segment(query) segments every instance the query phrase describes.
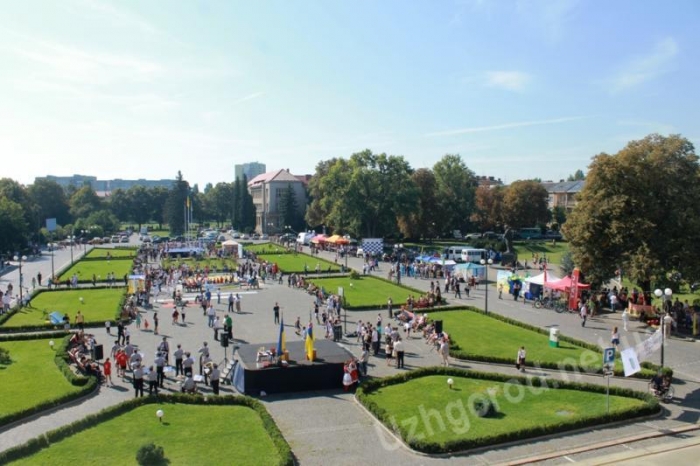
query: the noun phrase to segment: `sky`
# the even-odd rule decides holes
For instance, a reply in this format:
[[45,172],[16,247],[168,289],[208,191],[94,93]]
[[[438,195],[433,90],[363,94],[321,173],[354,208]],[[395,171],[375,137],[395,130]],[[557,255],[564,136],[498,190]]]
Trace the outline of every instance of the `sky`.
[[25,0],[3,3],[0,19],[0,175],[30,185],[36,176],[83,174],[105,179],[174,178],[179,170],[190,183],[233,181],[235,164],[260,161],[271,171],[287,167],[293,174],[314,174],[317,162],[365,150],[403,156],[413,168],[431,167],[446,154],[458,154],[476,175],[494,176],[508,183],[520,179],[558,180],[588,166],[594,154],[619,152],[629,141],[654,133],[683,135],[696,145],[700,144],[700,59],[700,1],[617,0],[612,2],[565,0],[371,0],[187,1]]

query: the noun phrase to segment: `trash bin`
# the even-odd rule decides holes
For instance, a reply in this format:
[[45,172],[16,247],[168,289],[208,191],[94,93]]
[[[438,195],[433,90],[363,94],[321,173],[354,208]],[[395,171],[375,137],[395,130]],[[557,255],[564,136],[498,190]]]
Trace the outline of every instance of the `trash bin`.
[[559,347],[559,329],[557,328],[551,328],[550,331],[549,342],[549,346],[552,347]]

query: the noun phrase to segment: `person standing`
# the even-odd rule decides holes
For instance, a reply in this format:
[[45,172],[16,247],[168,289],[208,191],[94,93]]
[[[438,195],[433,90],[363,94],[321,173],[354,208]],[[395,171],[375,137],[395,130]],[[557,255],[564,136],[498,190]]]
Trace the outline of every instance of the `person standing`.
[[207,310],[208,326],[209,328],[213,328],[216,315],[216,312],[213,306],[213,305],[210,304]]
[[275,302],[275,304],[273,308],[274,318],[274,323],[279,325],[280,319],[279,320],[280,307],[278,303],[278,302]]
[[588,311],[587,307],[585,303],[581,304],[580,312],[581,320],[582,318],[581,326],[584,327],[586,323],[588,315]]
[[387,304],[388,316],[390,319],[393,318],[393,301],[391,297],[389,297],[387,301]]
[[81,312],[79,309],[75,317],[75,323],[78,329],[82,331],[83,329],[84,331],[84,317]]
[[230,315],[226,315],[224,322],[224,330],[228,337],[229,341],[233,341],[232,328],[232,319]]
[[368,373],[368,363],[370,355],[369,350],[365,347],[363,347],[361,355],[359,359],[359,363],[360,371],[363,376],[366,376]]
[[156,370],[156,380],[158,387],[163,388],[164,386],[164,371],[166,360],[162,352],[158,352],[154,362]]
[[228,313],[232,313],[234,309],[234,298],[233,293],[230,293],[228,297],[228,306],[227,311]]
[[622,314],[622,319],[624,331],[628,331],[629,316],[628,309],[624,309],[623,313]]
[[155,311],[153,315],[154,327],[154,334],[157,335],[158,333],[158,328],[159,324],[158,313],[156,312]]
[[153,366],[150,366],[148,370],[147,377],[149,389],[149,396],[154,394],[158,396],[158,375],[155,370]]
[[137,311],[135,319],[136,328],[139,329],[141,328],[141,324],[142,318],[140,312]]
[[38,286],[42,286],[42,276],[41,272],[38,272],[36,277],[37,279]]
[[219,393],[220,375],[220,371],[217,364],[213,364],[211,372],[209,378],[213,392],[213,394],[218,395]]
[[442,360],[441,365],[443,365],[447,367],[449,366],[449,343],[447,337],[443,336],[440,341],[439,352],[441,356]]
[[377,329],[376,328],[372,328],[371,338],[371,342],[374,356],[377,356],[379,352],[380,346],[379,333]]
[[615,326],[612,331],[611,338],[611,343],[613,347],[617,349],[620,343],[620,337],[617,326]]
[[237,313],[241,313],[241,298],[239,294],[237,293],[236,292],[235,299],[235,308]]
[[174,352],[175,364],[176,377],[182,375],[184,375],[183,366],[183,355],[184,353],[182,349],[180,343],[179,345],[178,343],[177,348]]
[[396,368],[404,368],[404,357],[405,353],[404,344],[400,336],[394,345],[394,351],[396,354]]
[[516,362],[516,368],[521,372],[525,372],[526,351],[524,346],[520,346],[522,347],[518,350]]
[[221,289],[219,288],[217,288],[217,305],[220,305],[221,303]]
[[107,357],[103,365],[103,371],[105,378],[105,385],[112,386],[113,386],[113,382],[111,376],[112,368],[112,364],[109,357]]
[[185,377],[191,377],[193,372],[194,359],[192,357],[190,352],[186,352],[185,354],[186,358],[183,361],[183,370]]
[[202,375],[203,374],[204,362],[205,361],[209,358],[209,351],[208,344],[205,340],[202,347],[197,351],[200,353],[199,359],[200,365],[199,369],[199,374]]
[[133,377],[133,384],[135,391],[135,397],[144,397],[144,389],[143,370],[140,364],[136,363],[134,368]]

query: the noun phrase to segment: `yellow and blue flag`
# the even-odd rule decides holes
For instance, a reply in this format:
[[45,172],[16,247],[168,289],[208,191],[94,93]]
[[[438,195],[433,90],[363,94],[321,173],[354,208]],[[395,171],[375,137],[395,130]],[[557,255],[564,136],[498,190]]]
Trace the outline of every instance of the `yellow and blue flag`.
[[305,350],[308,361],[313,361],[314,345],[313,324],[310,322],[307,328],[305,346]]

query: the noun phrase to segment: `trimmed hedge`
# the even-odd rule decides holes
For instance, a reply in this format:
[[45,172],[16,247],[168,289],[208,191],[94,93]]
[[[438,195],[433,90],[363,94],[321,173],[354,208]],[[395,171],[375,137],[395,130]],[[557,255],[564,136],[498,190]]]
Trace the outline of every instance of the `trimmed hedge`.
[[[517,326],[544,335],[550,335],[548,330],[491,312],[487,313],[480,309],[468,306],[466,307],[456,307],[445,309],[422,309],[421,312],[435,312],[464,311],[475,312],[511,325]],[[450,355],[456,359],[512,365],[514,360],[511,358],[502,358],[493,356],[472,354],[467,351],[462,350],[458,343],[451,339],[450,351]],[[596,345],[564,335],[559,335],[560,340],[589,350],[602,355],[602,349]],[[648,362],[641,363],[643,370],[631,376],[637,378],[650,379],[660,367]],[[563,367],[556,363],[544,362],[538,362],[540,368],[554,370],[581,370],[584,368],[567,365]],[[615,369],[614,376],[624,376],[624,371],[620,369]],[[534,367],[533,361],[527,361],[526,366]],[[595,372],[602,373],[602,367]]]
[[[13,327],[9,328],[3,327],[4,323],[19,311],[19,307],[15,306],[11,311],[0,316],[0,335],[5,334],[20,333],[56,329],[57,325],[51,324],[46,324],[26,325],[19,327]],[[126,287],[120,286],[111,287],[107,285],[100,285],[98,286],[85,288],[89,290],[112,288],[123,288],[124,292],[121,297],[116,307],[114,320],[110,321],[112,325],[116,325],[121,318],[121,312],[125,304],[128,297],[126,291]],[[74,288],[54,288],[50,289],[38,289],[33,292],[31,300],[38,294],[43,293],[59,292]],[[104,322],[84,322],[84,328],[99,328],[104,326]]]
[[[54,359],[55,364],[68,381],[73,385],[82,388],[77,392],[65,395],[56,399],[40,403],[28,409],[15,413],[7,415],[0,415],[0,426],[8,424],[27,417],[37,413],[69,402],[85,396],[93,391],[97,388],[98,380],[95,376],[86,377],[75,373],[70,366],[67,350],[71,334],[64,331],[58,332],[49,332],[38,334],[28,334],[7,336],[0,338],[0,341],[14,341],[51,338],[61,339],[55,346],[56,355]],[[0,454],[0,464],[5,464]]]
[[94,426],[99,423],[112,419],[137,407],[155,403],[177,403],[197,405],[236,405],[250,407],[260,416],[264,428],[270,436],[280,456],[279,466],[293,466],[294,458],[290,447],[286,440],[270,415],[260,401],[246,396],[233,396],[233,395],[206,397],[195,395],[177,394],[149,397],[135,398],[107,408],[95,414],[90,415],[70,424],[48,432],[23,444],[0,453],[0,464],[5,464],[31,455],[61,440]]
[[549,387],[553,389],[564,389],[585,391],[603,394],[607,391],[605,386],[586,383],[558,381],[548,381],[539,377],[527,378],[523,376],[512,376],[504,374],[479,372],[449,367],[428,367],[417,369],[394,376],[386,378],[368,380],[358,387],[356,394],[357,399],[381,422],[390,430],[402,437],[409,447],[417,451],[430,454],[440,454],[457,452],[546,435],[587,427],[598,426],[602,424],[627,420],[660,412],[660,403],[652,394],[620,387],[610,386],[610,395],[635,398],[644,401],[645,405],[636,410],[620,413],[607,414],[549,426],[539,426],[506,433],[490,438],[463,439],[441,443],[415,439],[406,440],[403,432],[391,422],[391,416],[375,402],[369,399],[368,394],[387,386],[403,383],[416,378],[435,375],[462,377],[499,382],[517,382],[523,384],[529,383],[536,387]]

